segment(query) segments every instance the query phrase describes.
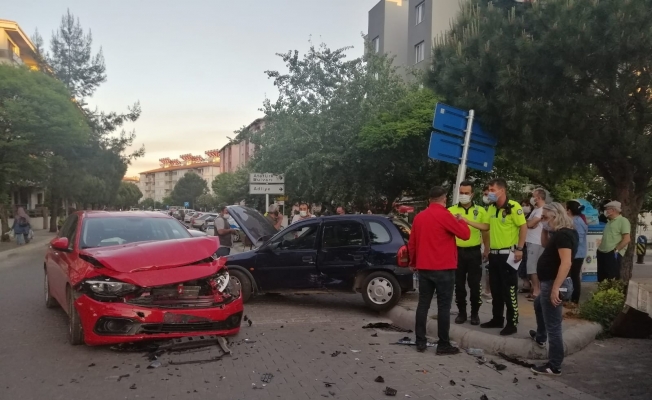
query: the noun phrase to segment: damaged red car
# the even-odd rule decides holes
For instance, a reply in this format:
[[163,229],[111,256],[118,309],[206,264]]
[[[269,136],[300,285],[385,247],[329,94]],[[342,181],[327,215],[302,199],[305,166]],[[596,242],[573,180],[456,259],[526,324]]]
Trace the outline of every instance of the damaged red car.
[[243,305],[239,287],[230,281],[224,258],[218,258],[215,254],[219,246],[218,237],[195,237],[177,220],[161,213],[145,212],[115,212],[86,211],[74,213],[68,217],[56,238],[51,241],[44,263],[45,280],[44,289],[46,306],[50,308],[60,305],[68,314],[70,344],[105,345],[151,339],[157,340],[200,335],[233,335],[238,333],[242,317]]

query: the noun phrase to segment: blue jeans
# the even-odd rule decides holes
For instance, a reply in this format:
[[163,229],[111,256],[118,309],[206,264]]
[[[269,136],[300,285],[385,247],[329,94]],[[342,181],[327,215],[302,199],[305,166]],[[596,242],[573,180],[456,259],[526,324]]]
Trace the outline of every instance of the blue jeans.
[[[550,302],[551,293],[554,281],[549,280],[540,282],[540,293],[534,301],[534,306],[537,323],[537,327],[536,340],[543,343],[548,341],[548,352],[549,362],[555,369],[560,369],[564,358],[564,349],[562,333],[563,305],[555,306]],[[566,289],[566,292],[560,292],[560,300],[565,301],[570,300],[573,290],[572,279],[566,278],[560,289]]]
[[455,285],[455,269],[447,270],[419,270],[419,299],[416,314],[415,334],[417,344],[427,344],[426,329],[428,312],[435,292],[437,297],[438,317],[438,344],[439,348],[451,346],[449,333],[450,327],[450,313]]

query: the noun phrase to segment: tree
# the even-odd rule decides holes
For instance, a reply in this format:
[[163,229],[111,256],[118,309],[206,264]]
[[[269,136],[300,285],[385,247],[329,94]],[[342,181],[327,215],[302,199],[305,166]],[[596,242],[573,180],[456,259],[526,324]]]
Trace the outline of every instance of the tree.
[[[57,153],[69,147],[87,141],[90,136],[90,128],[83,115],[70,99],[70,94],[62,83],[37,71],[0,65],[0,197],[8,195],[9,186],[32,185],[46,185],[58,171],[51,169]],[[0,211],[3,226],[2,233],[7,232],[6,219],[6,211],[3,207]]]
[[[562,178],[574,169],[593,165],[623,206],[623,213],[631,222],[634,237],[638,213],[649,190],[652,170],[652,64],[652,0],[555,0],[539,1],[522,9],[517,15],[514,10],[506,11],[482,0],[474,0],[466,4],[450,32],[436,43],[428,85],[457,106],[475,109],[488,130],[495,133],[502,148],[515,161],[539,170],[543,176]],[[629,246],[621,274],[623,281],[631,278],[634,246]]]
[[196,199],[195,206],[201,209],[206,210],[211,210],[217,207],[219,205],[215,196],[209,193],[206,193],[201,195]]
[[215,196],[216,204],[234,204],[244,200],[249,204],[252,204],[251,197],[249,194],[249,169],[242,168],[233,173],[223,173],[216,176],[211,184],[212,189]]
[[140,199],[143,195],[137,185],[131,182],[121,182],[114,204],[119,208],[126,210],[133,206],[137,205]]
[[[58,31],[53,33],[50,47],[52,54],[47,56],[47,61],[53,69],[55,74],[70,90],[72,95],[80,102],[85,98],[92,95],[102,82],[106,82],[105,66],[102,49],[93,57],[92,52],[92,36],[90,30],[85,34],[78,19],[68,10],[62,18]],[[34,36],[39,38],[38,31]]]
[[191,207],[194,207],[198,197],[204,194],[208,193],[208,187],[205,180],[195,173],[191,172],[187,172],[176,184],[170,195],[170,204],[163,202],[167,205],[182,205],[186,202],[190,203]]

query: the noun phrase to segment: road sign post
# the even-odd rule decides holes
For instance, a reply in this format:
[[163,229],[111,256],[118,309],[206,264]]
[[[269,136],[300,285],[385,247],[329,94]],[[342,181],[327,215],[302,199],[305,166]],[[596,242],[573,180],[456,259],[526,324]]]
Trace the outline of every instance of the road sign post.
[[474,117],[474,110],[470,110],[468,116],[467,125],[462,153],[462,156],[458,171],[456,183],[453,194],[453,204],[457,204],[459,201],[459,190],[460,184],[464,181],[466,173],[467,161],[471,137],[472,128]]

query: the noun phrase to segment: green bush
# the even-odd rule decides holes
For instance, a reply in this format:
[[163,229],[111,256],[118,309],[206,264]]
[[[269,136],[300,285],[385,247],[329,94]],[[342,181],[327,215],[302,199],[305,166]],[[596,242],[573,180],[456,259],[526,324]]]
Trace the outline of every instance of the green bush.
[[610,289],[615,289],[623,293],[624,295],[627,284],[628,283],[622,280],[609,279],[603,281],[598,284],[598,287],[597,292],[606,291]]
[[621,287],[615,283],[611,288],[608,284],[602,285],[607,290],[599,290],[595,292],[590,300],[581,305],[580,312],[580,317],[592,321],[599,323],[606,329],[609,329],[612,323],[616,317],[623,309],[625,301],[624,286]]

